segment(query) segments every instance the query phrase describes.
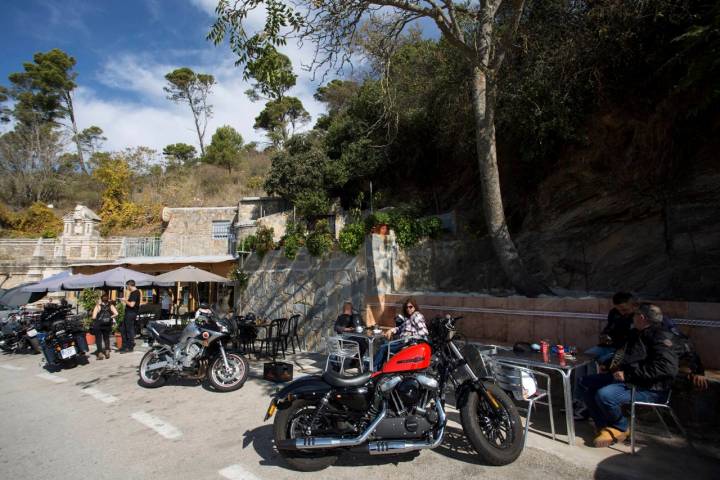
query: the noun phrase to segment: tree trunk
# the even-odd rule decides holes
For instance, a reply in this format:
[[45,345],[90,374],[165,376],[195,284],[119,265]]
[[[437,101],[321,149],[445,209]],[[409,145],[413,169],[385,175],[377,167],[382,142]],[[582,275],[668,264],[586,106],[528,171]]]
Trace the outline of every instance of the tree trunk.
[[204,142],[204,131],[201,131],[200,124],[200,112],[198,112],[195,105],[193,101],[191,92],[188,89],[187,94],[188,101],[190,106],[199,140],[199,144],[201,152],[201,156],[204,157],[205,153]]
[[74,109],[71,96],[67,91],[66,96],[67,110],[70,118],[73,135],[74,142],[76,146],[78,157],[80,164],[81,168],[85,174],[89,174],[84,158],[83,152],[80,143],[78,135],[78,130],[76,122],[74,115]]
[[505,274],[518,292],[528,296],[536,296],[542,293],[551,293],[548,288],[530,276],[527,272],[509,232],[505,217],[502,199],[496,149],[494,114],[496,98],[496,86],[493,77],[488,78],[480,68],[476,67],[473,74],[472,88],[478,162],[482,191],[482,202],[489,233],[495,253]]

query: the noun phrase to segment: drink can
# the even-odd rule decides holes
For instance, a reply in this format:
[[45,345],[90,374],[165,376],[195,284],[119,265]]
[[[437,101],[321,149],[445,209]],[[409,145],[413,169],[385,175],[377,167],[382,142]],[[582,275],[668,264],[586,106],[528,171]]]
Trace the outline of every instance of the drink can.
[[549,343],[544,340],[540,342],[541,347],[541,351],[543,354],[547,354],[549,349]]

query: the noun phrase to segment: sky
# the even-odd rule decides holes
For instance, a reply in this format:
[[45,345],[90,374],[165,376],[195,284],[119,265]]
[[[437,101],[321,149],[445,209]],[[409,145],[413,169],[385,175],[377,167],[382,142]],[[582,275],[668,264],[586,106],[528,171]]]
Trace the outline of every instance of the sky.
[[[205,38],[214,20],[215,0],[0,0],[0,84],[7,85],[8,74],[22,70],[23,62],[31,61],[34,53],[59,48],[76,58],[77,87],[74,93],[74,103],[79,129],[95,125],[103,129],[107,138],[105,149],[115,151],[134,146],[147,146],[160,151],[168,144],[182,142],[199,146],[189,107],[172,103],[163,93],[164,75],[176,68],[188,66],[197,72],[213,74],[217,82],[210,99],[214,107],[214,115],[208,126],[205,143],[209,143],[211,135],[219,126],[230,125],[237,129],[246,141],[264,141],[263,132],[252,129],[254,119],[263,107],[262,102],[252,103],[244,93],[250,85],[242,79],[242,70],[234,65],[235,58],[227,45],[216,47]],[[300,67],[311,58],[310,46],[289,45],[284,51],[293,61],[295,73],[299,75],[297,85],[289,93],[301,99],[314,121],[325,109],[312,97],[320,83]]]

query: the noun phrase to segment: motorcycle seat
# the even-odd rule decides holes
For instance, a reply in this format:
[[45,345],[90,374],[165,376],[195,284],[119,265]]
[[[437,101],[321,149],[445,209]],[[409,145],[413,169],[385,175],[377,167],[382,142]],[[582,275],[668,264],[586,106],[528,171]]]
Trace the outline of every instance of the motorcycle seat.
[[348,377],[342,376],[332,371],[325,371],[322,377],[325,382],[334,387],[353,387],[363,385],[368,382],[373,372],[365,372],[356,376]]
[[179,340],[182,332],[172,332],[161,331],[159,334],[158,340],[162,343],[169,345],[175,345]]

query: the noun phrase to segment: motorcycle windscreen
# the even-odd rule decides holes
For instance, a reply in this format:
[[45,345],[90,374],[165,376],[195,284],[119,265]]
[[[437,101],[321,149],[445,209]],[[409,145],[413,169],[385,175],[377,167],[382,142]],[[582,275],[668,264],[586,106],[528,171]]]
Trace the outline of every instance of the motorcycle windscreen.
[[382,373],[392,373],[409,371],[426,369],[430,366],[431,358],[431,349],[429,345],[425,343],[420,343],[408,347],[395,354],[385,363],[382,369]]

